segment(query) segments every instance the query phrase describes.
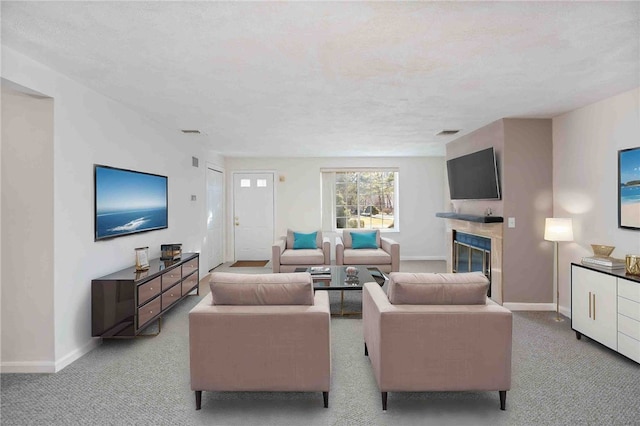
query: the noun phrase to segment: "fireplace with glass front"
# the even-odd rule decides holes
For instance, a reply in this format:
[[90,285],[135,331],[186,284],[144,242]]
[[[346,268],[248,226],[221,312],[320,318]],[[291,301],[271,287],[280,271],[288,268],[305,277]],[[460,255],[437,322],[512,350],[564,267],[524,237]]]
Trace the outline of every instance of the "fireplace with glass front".
[[[491,281],[491,239],[476,235],[460,232],[453,231],[452,272],[460,273],[465,272],[481,272]],[[489,285],[487,296],[491,297],[491,285]]]

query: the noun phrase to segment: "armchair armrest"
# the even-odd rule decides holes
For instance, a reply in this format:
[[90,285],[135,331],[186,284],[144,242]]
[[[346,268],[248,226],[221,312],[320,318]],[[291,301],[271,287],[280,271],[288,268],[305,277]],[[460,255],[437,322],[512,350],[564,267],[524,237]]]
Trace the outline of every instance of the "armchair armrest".
[[390,254],[392,262],[391,263],[391,272],[399,272],[399,267],[400,257],[399,253],[400,249],[400,244],[394,240],[385,237],[381,237],[381,249]]
[[281,265],[280,258],[281,254],[284,252],[286,245],[286,238],[282,236],[279,240],[275,241],[272,247],[272,267],[273,273],[280,273],[280,263]]
[[340,236],[336,236],[335,245],[336,243],[336,265],[344,265],[344,245],[341,237]]
[[324,264],[327,265],[331,265],[331,255],[330,248],[331,246],[329,237],[323,237],[322,250],[323,250],[324,260]]

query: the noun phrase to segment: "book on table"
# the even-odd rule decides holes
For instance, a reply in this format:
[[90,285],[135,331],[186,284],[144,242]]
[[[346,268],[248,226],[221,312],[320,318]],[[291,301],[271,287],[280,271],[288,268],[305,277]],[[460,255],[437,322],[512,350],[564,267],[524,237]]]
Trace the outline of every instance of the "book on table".
[[625,261],[622,259],[618,259],[610,257],[596,256],[589,257],[582,257],[582,264],[596,266],[604,268],[615,269],[621,269],[625,268]]
[[309,271],[312,275],[324,275],[329,274],[330,276],[330,268],[328,267],[311,267],[310,266]]

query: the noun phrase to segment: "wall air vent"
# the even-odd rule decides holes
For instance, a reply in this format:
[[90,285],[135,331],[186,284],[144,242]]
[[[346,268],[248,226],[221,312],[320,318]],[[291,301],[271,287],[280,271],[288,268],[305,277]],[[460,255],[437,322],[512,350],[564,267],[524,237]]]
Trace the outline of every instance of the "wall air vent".
[[442,136],[448,135],[452,135],[456,134],[461,130],[443,130],[436,134],[439,135],[444,135]]
[[185,134],[200,134],[201,132],[199,130],[195,129],[182,129],[181,132]]

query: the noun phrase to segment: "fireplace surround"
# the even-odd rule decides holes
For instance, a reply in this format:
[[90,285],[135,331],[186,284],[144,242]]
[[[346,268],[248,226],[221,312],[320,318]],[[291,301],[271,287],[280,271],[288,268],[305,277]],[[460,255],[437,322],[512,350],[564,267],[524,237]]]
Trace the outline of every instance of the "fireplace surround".
[[441,214],[439,212],[436,216],[444,218],[446,231],[447,255],[447,272],[457,272],[458,267],[454,264],[455,256],[455,248],[454,240],[456,235],[465,234],[475,237],[480,237],[475,240],[482,241],[491,248],[488,250],[483,250],[488,267],[482,272],[489,277],[490,281],[489,295],[491,299],[500,304],[503,303],[503,272],[502,268],[503,262],[503,218],[494,216],[455,215],[450,213]]

